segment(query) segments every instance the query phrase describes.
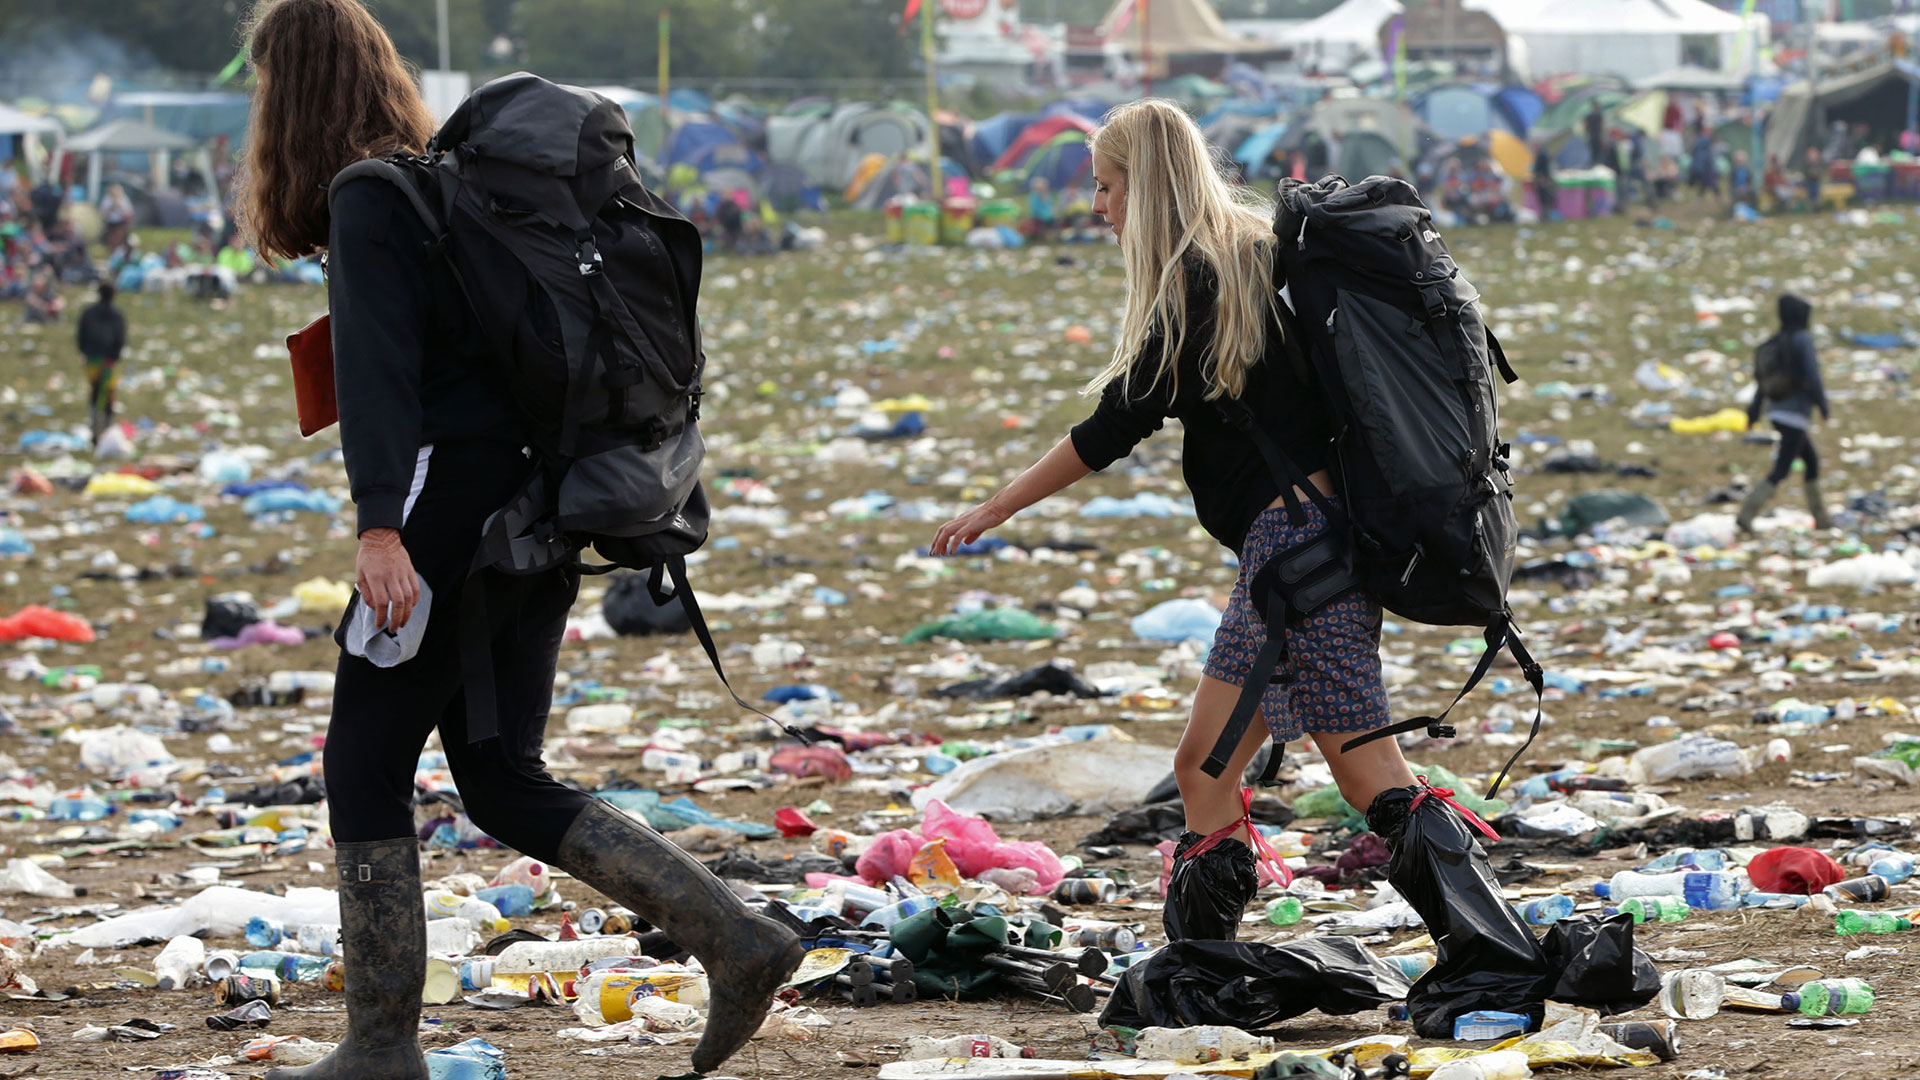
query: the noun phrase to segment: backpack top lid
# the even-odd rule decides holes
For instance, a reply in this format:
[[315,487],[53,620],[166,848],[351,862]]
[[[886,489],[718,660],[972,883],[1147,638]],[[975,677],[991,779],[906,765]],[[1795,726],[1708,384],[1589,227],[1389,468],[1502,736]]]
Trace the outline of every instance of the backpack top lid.
[[557,84],[530,73],[519,72],[490,81],[468,96],[455,110],[433,139],[434,149],[447,151],[464,145],[483,158],[507,162],[548,175],[570,177],[582,175],[632,153],[634,138],[624,110],[611,100],[583,88]]

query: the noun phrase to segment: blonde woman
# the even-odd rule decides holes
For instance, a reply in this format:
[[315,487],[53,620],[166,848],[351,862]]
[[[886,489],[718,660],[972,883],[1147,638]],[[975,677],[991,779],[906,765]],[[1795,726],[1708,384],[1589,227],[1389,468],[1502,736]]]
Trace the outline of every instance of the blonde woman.
[[[1240,779],[1264,741],[1311,737],[1326,758],[1343,795],[1393,847],[1415,809],[1443,812],[1445,791],[1428,800],[1392,738],[1377,739],[1343,754],[1343,742],[1391,722],[1378,652],[1382,612],[1375,598],[1357,589],[1337,597],[1289,629],[1288,682],[1262,691],[1260,716],[1218,779],[1201,768],[1225,726],[1266,635],[1248,595],[1252,575],[1274,554],[1322,535],[1329,526],[1311,494],[1339,506],[1328,471],[1331,433],[1317,390],[1304,384],[1282,354],[1282,302],[1273,278],[1273,207],[1263,198],[1226,182],[1195,122],[1170,102],[1147,99],[1118,108],[1092,137],[1095,207],[1119,239],[1128,285],[1121,331],[1111,359],[1087,389],[1099,397],[1094,413],[1003,490],[939,528],[931,550],[949,555],[1017,513],[1122,458],[1171,417],[1184,427],[1183,468],[1201,526],[1238,555],[1243,569],[1207,659],[1174,765],[1186,817],[1164,915],[1169,938],[1232,938],[1239,911],[1258,889],[1258,869]],[[1290,520],[1286,496],[1262,456],[1220,408],[1230,398],[1249,411],[1318,491],[1293,490],[1300,516]],[[1489,872],[1480,901],[1505,912]],[[1429,925],[1444,926],[1444,912],[1433,911]]]

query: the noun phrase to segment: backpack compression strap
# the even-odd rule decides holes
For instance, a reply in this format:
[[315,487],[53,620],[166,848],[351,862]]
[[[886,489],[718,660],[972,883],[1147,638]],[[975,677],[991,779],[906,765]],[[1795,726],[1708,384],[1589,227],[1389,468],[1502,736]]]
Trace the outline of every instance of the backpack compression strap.
[[1509,612],[1504,612],[1489,623],[1484,634],[1485,648],[1473,671],[1453,701],[1438,716],[1426,715],[1378,728],[1348,741],[1341,746],[1343,754],[1378,739],[1424,729],[1430,738],[1452,738],[1456,729],[1444,722],[1447,716],[1488,674],[1497,655],[1503,647],[1512,653],[1526,680],[1536,693],[1536,715],[1526,742],[1516,751],[1492,782],[1486,798],[1492,798],[1513,766],[1538,734],[1542,721],[1544,705],[1544,671],[1521,642],[1520,633]]
[[[654,566],[648,582],[648,589],[655,603],[663,607],[677,595],[689,619],[691,629],[702,646],[716,674],[736,704],[774,724],[804,745],[811,745],[815,740],[804,731],[780,721],[748,703],[734,690],[723,668],[715,642],[687,578],[684,557],[674,557]],[[665,593],[663,577],[670,577],[674,587],[674,593]]]

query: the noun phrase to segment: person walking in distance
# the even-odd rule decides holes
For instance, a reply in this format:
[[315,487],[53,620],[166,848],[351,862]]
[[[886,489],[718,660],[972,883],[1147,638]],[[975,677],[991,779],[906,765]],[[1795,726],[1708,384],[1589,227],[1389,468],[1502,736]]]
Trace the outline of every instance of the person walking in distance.
[[78,321],[77,344],[85,363],[89,388],[89,427],[93,446],[97,449],[103,435],[112,423],[119,364],[127,339],[127,327],[124,313],[114,305],[116,291],[113,284],[103,281],[98,286],[98,301],[83,309]]
[[[340,900],[348,1029],[335,1050],[310,1066],[269,1070],[269,1080],[424,1080],[429,1072],[417,1038],[426,956],[424,909],[412,800],[417,755],[435,729],[473,823],[503,844],[555,865],[643,917],[702,962],[712,983],[708,1019],[691,1061],[700,1072],[712,1071],[752,1036],[805,949],[790,931],[756,913],[700,863],[639,821],[549,775],[541,751],[562,634],[580,579],[572,564],[520,575],[473,568],[485,521],[522,489],[534,466],[516,392],[486,376],[490,352],[507,344],[486,340],[449,264],[428,251],[437,238],[398,186],[369,175],[332,183],[345,168],[363,160],[426,152],[433,132],[431,117],[389,37],[359,0],[259,0],[243,28],[257,82],[238,205],[250,245],[265,258],[295,259],[325,249],[341,446],[357,517],[356,593],[345,617],[324,760]],[[653,295],[692,297],[697,285],[699,238],[687,221],[644,190],[633,228],[649,230]],[[477,634],[481,659],[490,662],[496,736],[470,738],[462,639]],[[477,629],[460,618],[465,598],[486,614]],[[691,322],[690,301],[669,316]]]
[[1810,328],[1811,304],[1802,298],[1788,293],[1777,298],[1780,330],[1776,338],[1763,345],[1756,363],[1756,387],[1748,409],[1748,428],[1758,425],[1763,409],[1779,434],[1775,459],[1768,475],[1752,487],[1736,514],[1736,523],[1743,532],[1752,533],[1754,520],[1790,473],[1796,459],[1803,464],[1803,491],[1816,528],[1825,529],[1833,527],[1819,483],[1820,461],[1809,434],[1815,408],[1825,421],[1832,419]]

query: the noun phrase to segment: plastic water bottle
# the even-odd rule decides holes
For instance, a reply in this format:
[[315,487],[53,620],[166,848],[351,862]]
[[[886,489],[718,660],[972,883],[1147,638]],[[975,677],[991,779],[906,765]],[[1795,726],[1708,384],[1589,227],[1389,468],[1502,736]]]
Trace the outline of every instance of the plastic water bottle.
[[1802,907],[1809,901],[1810,897],[1803,894],[1777,893],[1755,891],[1741,895],[1742,905],[1748,907]]
[[91,821],[103,819],[113,813],[113,805],[89,792],[78,795],[58,797],[52,800],[47,809],[47,817],[52,820],[73,821]]
[[477,898],[495,906],[501,915],[508,918],[523,917],[531,913],[535,893],[529,886],[518,884],[485,887],[475,894]]
[[1277,926],[1286,926],[1298,923],[1304,915],[1304,906],[1299,898],[1291,896],[1283,896],[1270,901],[1266,906],[1265,911],[1268,922]]
[[297,690],[318,695],[329,695],[334,692],[335,673],[326,671],[277,671],[270,674],[268,681],[268,691],[279,694],[288,694]]
[[1234,1027],[1214,1026],[1199,1026],[1175,1029],[1150,1027],[1138,1032],[1136,1056],[1144,1060],[1169,1060],[1184,1064],[1206,1064],[1270,1051],[1275,1047],[1272,1039],[1255,1036]]
[[997,1036],[980,1033],[945,1037],[918,1035],[908,1036],[901,1061],[965,1058],[1022,1058],[1026,1052],[1024,1048]]
[[171,939],[154,961],[154,969],[158,979],[157,987],[162,990],[185,989],[193,975],[200,969],[206,958],[205,945],[199,938],[183,935]]
[[1437,961],[1436,953],[1428,951],[1411,953],[1390,955],[1384,958],[1399,969],[1406,978],[1415,981],[1432,968]]
[[1883,934],[1910,930],[1914,924],[1908,919],[1881,912],[1863,913],[1845,909],[1836,914],[1836,933],[1845,936],[1863,933]]
[[262,973],[272,975],[285,982],[314,982],[321,978],[329,961],[323,957],[269,950],[246,954],[240,958],[240,968],[243,973]]
[[1683,898],[1690,907],[1713,910],[1725,910],[1739,907],[1744,878],[1736,874],[1725,872],[1699,872],[1685,874]]
[[504,1063],[504,1052],[476,1036],[453,1046],[431,1050],[425,1053],[429,1080],[505,1080],[507,1075]]
[[503,933],[512,928],[510,924],[493,905],[483,900],[440,890],[432,890],[425,893],[426,914],[429,920],[444,919],[460,919],[484,932],[490,930],[496,933]]
[[1681,922],[1691,909],[1683,899],[1666,896],[1632,897],[1619,906],[1619,910],[1629,913],[1636,924],[1648,922]]
[[547,891],[551,884],[551,874],[545,863],[528,856],[523,856],[504,866],[489,884],[497,886],[508,885],[521,885],[526,887],[537,897]]
[[595,936],[569,941],[525,941],[512,943],[492,958],[493,975],[578,972],[585,964],[602,958],[635,956],[641,952],[638,940],[630,936]]
[[1803,984],[1795,991],[1782,996],[1783,1006],[1809,1016],[1846,1015],[1864,1014],[1870,1010],[1874,1001],[1874,990],[1864,980],[1853,978],[1816,980]]
[[1534,925],[1548,925],[1568,917],[1574,912],[1575,904],[1571,897],[1561,894],[1554,894],[1543,898],[1513,904],[1514,910],[1527,922]]
[[1897,852],[1894,852],[1875,860],[1868,867],[1868,873],[1884,878],[1891,884],[1900,884],[1912,876],[1915,868],[1915,862],[1912,856]]
[[890,928],[898,922],[911,916],[931,909],[938,906],[940,900],[936,897],[923,895],[909,897],[870,913],[861,925],[872,928]]

